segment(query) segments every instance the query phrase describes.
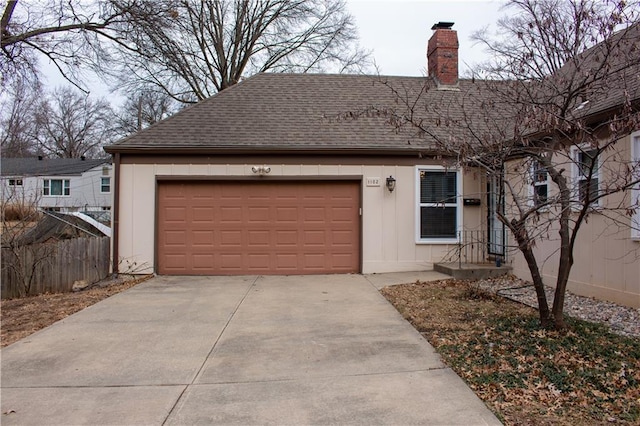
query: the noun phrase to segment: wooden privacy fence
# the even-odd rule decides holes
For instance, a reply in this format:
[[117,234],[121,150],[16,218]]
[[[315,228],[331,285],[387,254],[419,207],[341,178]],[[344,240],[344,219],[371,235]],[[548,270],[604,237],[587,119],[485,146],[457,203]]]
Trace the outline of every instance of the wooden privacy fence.
[[109,237],[79,238],[60,241],[55,243],[44,243],[12,248],[2,248],[1,289],[2,299],[34,294],[67,292],[71,291],[74,281],[84,280],[88,283],[96,282],[106,277],[109,273],[110,243]]

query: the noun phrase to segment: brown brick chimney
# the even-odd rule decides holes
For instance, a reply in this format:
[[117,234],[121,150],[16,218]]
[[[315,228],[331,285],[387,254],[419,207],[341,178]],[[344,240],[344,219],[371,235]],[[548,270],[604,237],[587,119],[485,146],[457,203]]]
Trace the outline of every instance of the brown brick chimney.
[[458,82],[458,49],[459,45],[456,31],[450,28],[455,24],[451,22],[439,22],[432,26],[433,34],[428,43],[427,60],[428,58],[428,75],[436,80],[439,85],[456,85]]

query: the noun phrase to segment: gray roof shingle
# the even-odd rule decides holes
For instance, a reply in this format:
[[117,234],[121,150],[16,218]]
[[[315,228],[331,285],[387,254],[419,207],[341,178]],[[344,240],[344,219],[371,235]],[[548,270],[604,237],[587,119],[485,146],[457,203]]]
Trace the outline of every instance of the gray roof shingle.
[[3,176],[50,176],[79,175],[93,168],[106,163],[110,163],[110,159],[85,160],[73,158],[64,158],[44,159],[40,160],[37,158],[2,158],[0,164],[0,174]]
[[[470,127],[476,136],[486,133],[488,140],[513,137],[509,130],[518,119],[508,111],[514,108],[508,98],[501,101],[495,97],[497,87],[512,83],[501,81],[460,80],[457,87],[440,90],[429,77],[396,77],[352,75],[262,73],[255,75],[148,128],[105,148],[108,153],[144,152],[155,153],[281,152],[392,153],[434,153],[449,140],[471,140]],[[594,94],[587,108],[579,112],[582,117],[594,115],[620,105],[626,94],[636,101],[640,96],[640,75],[637,64],[640,23],[617,35],[612,41],[624,40],[618,47],[623,51],[606,59],[614,61],[635,60],[636,67],[617,72],[602,81],[608,86]],[[569,64],[551,78],[570,78],[572,68]],[[422,122],[420,133],[405,120],[409,113],[413,122]],[[602,47],[596,46],[584,53],[596,61],[600,56],[591,54]],[[501,134],[495,131],[496,123],[506,130]],[[619,64],[612,63],[612,70]]]
[[[368,150],[406,152],[424,151],[434,149],[433,138],[418,134],[407,126],[400,129],[390,123],[390,116],[407,114],[408,109],[401,99],[414,100],[420,96],[420,106],[415,112],[428,123],[435,123],[441,118],[443,107],[460,103],[462,97],[473,91],[480,93],[481,82],[461,80],[457,90],[424,90],[425,85],[432,84],[430,79],[423,77],[387,77],[355,75],[297,74],[264,73],[253,76],[234,86],[180,112],[169,118],[106,148],[107,152],[183,150],[206,151],[243,150],[292,151],[306,150],[315,151],[364,151]],[[445,137],[451,129],[431,125],[437,136]],[[462,119],[459,109],[453,108],[446,112],[454,119]]]

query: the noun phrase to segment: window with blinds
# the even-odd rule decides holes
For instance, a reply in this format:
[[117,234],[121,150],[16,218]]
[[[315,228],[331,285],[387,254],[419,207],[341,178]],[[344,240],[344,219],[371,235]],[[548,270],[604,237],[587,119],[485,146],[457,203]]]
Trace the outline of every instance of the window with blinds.
[[457,239],[458,217],[458,198],[457,194],[458,178],[456,171],[444,170],[430,170],[420,169],[419,174],[419,240],[444,239]]

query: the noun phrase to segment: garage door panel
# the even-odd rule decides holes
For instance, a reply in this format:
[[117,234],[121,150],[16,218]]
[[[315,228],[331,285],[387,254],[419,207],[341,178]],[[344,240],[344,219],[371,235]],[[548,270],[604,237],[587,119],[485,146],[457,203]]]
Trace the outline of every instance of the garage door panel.
[[354,236],[354,232],[350,230],[337,230],[331,232],[331,236],[332,240],[334,246],[349,246],[349,247],[353,246]]
[[159,186],[158,249],[158,272],[162,274],[240,274],[245,273],[276,274],[348,272],[358,272],[360,259],[359,196],[360,186],[357,182],[162,182]]
[[164,211],[165,215],[165,221],[170,222],[176,222],[180,223],[184,222],[186,215],[186,207],[165,207]]
[[211,230],[195,230],[191,232],[192,240],[192,246],[198,248],[215,249],[215,243],[214,232]]
[[284,271],[296,271],[298,268],[298,257],[297,253],[275,253],[275,261],[278,269]]
[[317,230],[315,231],[305,231],[303,235],[304,235],[303,246],[306,249],[310,247],[316,246],[323,247],[326,245],[325,230]]
[[331,211],[331,217],[332,223],[340,223],[338,222],[347,223],[351,223],[353,216],[353,209],[348,207],[334,207]]
[[276,221],[279,223],[297,223],[298,219],[298,207],[294,206],[282,207],[284,206],[275,206],[274,208],[276,211]]
[[270,233],[268,230],[250,230],[247,232],[248,236],[248,248],[263,247],[269,247],[271,242]]
[[264,224],[270,222],[270,208],[265,206],[256,207],[251,205],[248,209],[248,219],[249,223]]
[[220,240],[220,247],[242,247],[242,230],[225,230],[220,232],[221,237]]
[[326,222],[325,207],[306,207],[302,209],[304,211],[303,215],[305,223],[320,223],[324,224]]
[[280,230],[276,230],[275,233],[276,237],[275,242],[276,249],[281,248],[289,248],[298,244],[298,235],[297,231]]
[[205,271],[209,270],[214,263],[214,254],[199,254],[195,253],[192,257],[192,266],[194,270],[198,270]]
[[181,253],[179,254],[168,254],[164,256],[165,265],[169,269],[183,269],[187,258],[186,254]]
[[186,247],[187,241],[187,231],[176,231],[168,230],[164,232],[165,245],[169,246],[173,246]]
[[267,253],[247,253],[246,259],[247,261],[247,266],[249,271],[264,270],[270,268],[270,255]]
[[213,207],[195,207],[191,210],[192,212],[192,217],[194,222],[199,222],[210,223],[214,221],[215,215]]
[[242,256],[240,253],[232,254],[227,253],[225,254],[220,254],[219,259],[220,257],[220,264],[217,266],[223,271],[234,271],[238,272],[242,270]]
[[303,265],[304,270],[321,270],[325,269],[325,255],[322,253],[305,253],[303,257],[304,264]]

